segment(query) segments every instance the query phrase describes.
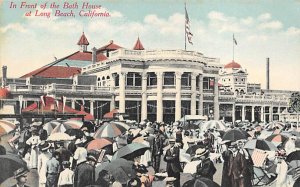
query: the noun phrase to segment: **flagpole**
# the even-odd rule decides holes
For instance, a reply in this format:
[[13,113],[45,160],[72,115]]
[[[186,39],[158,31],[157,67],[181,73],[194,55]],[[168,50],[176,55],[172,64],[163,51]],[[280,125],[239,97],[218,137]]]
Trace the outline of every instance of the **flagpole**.
[[233,46],[233,62],[234,60],[234,33],[233,36],[233,40],[232,38]]
[[185,32],[184,31],[185,35],[184,33],[185,43],[185,52],[186,50],[186,39],[187,35],[186,30],[186,2],[184,3],[185,5],[185,17],[184,21],[185,19],[184,24],[184,30]]

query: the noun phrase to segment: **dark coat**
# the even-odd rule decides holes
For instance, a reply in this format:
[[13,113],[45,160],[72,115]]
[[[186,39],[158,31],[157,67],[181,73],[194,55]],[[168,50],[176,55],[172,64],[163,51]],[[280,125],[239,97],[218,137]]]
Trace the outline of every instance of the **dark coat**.
[[[10,187],[17,187],[17,184],[14,185]],[[28,185],[24,185],[24,187],[30,187]]]
[[[174,147],[170,149],[169,148],[166,152],[164,159],[165,162],[167,162],[167,168],[168,176],[170,171],[174,173],[179,173],[183,171],[180,164],[179,158],[179,154],[180,148],[178,147]],[[174,150],[172,151],[171,149],[172,149]]]
[[233,187],[248,187],[249,185],[248,183],[246,186],[246,181],[249,181],[249,176],[251,181],[251,175],[250,177],[249,175],[247,165],[247,161],[245,158],[244,154],[242,154],[239,152],[238,151],[235,157],[231,153],[229,157],[229,162],[228,175],[230,178],[232,184],[230,185]]
[[223,167],[222,176],[221,187],[229,187],[229,186],[231,187],[231,181],[229,177],[228,177],[229,161],[230,154],[232,154],[232,152],[227,150],[228,151],[224,151],[222,154],[223,160],[224,160]]
[[92,185],[95,184],[95,168],[86,162],[82,162],[84,163],[80,163],[75,169],[74,174],[74,187],[83,187],[88,185]]
[[196,171],[197,175],[198,175],[202,177],[208,178],[212,180],[213,180],[213,175],[215,174],[216,170],[216,169],[212,161],[208,158],[204,159],[199,165],[198,163],[197,169],[197,173]]

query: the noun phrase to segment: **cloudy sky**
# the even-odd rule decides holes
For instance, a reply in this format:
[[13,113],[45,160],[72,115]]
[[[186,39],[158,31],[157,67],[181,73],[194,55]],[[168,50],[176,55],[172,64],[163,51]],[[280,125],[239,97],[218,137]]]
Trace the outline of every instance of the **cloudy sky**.
[[[55,10],[48,7],[53,1],[60,5],[60,10],[66,12],[71,10],[62,10],[63,2],[75,2],[70,0],[26,0],[28,5],[36,2],[40,5],[48,2],[45,11],[40,8],[20,8],[20,0],[0,0],[0,43],[0,62],[8,67],[8,77],[19,77],[54,60],[54,56],[60,59],[78,50],[77,42],[83,31],[84,31],[90,43],[89,48],[103,46],[111,40],[125,48],[132,48],[138,36],[146,49],[184,49],[184,0],[143,0],[100,0],[96,1],[90,0],[77,0],[79,7],[73,10],[75,17],[53,17]],[[193,35],[193,45],[187,44],[187,50],[200,51],[206,56],[220,58],[221,64],[226,64],[232,61],[233,45],[232,38],[233,32],[238,43],[235,47],[235,61],[241,64],[249,73],[248,80],[252,83],[261,83],[265,89],[265,81],[266,57],[270,58],[271,89],[294,90],[300,90],[300,0],[203,0],[187,0],[187,7]],[[82,2],[89,2],[90,4],[103,6],[97,12],[109,12],[110,17],[101,17],[95,18],[81,17],[77,14],[82,8]],[[51,18],[34,16],[28,17],[24,16],[26,12],[33,11],[33,16],[36,9],[40,12],[51,12]],[[16,4],[18,8],[10,8],[12,1]]]

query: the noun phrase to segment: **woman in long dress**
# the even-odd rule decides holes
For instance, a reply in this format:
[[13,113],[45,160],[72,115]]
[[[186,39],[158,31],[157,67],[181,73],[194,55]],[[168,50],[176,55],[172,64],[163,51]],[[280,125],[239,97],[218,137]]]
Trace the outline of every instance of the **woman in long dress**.
[[38,157],[38,170],[37,170],[39,174],[39,187],[45,187],[46,185],[46,170],[47,164],[46,164],[49,159],[50,161],[51,155],[52,154],[48,151],[50,147],[50,144],[48,143],[43,143],[45,144],[40,144],[40,150],[41,152],[39,156]]
[[29,168],[35,169],[37,168],[38,156],[38,144],[40,143],[40,139],[36,130],[35,130],[33,131],[32,132],[32,136],[26,141],[26,145],[27,144],[31,146],[30,157],[29,164]]

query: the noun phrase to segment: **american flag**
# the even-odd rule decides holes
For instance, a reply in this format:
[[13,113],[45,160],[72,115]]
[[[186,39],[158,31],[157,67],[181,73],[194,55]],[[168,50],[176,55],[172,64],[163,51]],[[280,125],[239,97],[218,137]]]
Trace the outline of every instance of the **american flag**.
[[254,166],[258,167],[262,167],[264,164],[267,157],[267,153],[263,150],[258,149],[254,149],[252,156],[251,155],[254,165]]
[[234,33],[233,36],[233,41],[236,46],[237,44],[237,42],[234,36]]
[[185,8],[185,28],[186,36],[188,40],[189,43],[192,44],[193,44],[191,39],[192,39],[193,34],[191,33],[190,28],[190,23],[189,18],[186,7]]

